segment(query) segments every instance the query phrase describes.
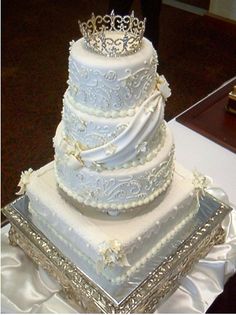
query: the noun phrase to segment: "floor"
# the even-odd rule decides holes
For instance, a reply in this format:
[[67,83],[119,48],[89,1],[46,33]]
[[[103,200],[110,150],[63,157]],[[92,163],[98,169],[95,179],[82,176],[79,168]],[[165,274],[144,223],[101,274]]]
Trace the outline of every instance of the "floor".
[[[2,0],[2,7],[2,206],[14,200],[21,171],[30,168],[36,169],[53,159],[52,139],[57,125],[60,121],[62,105],[62,97],[65,90],[68,73],[68,42],[80,37],[77,20],[87,20],[92,10],[96,14],[103,14],[107,11],[108,1],[64,0],[30,0],[26,1],[10,0]],[[158,72],[165,75],[172,89],[172,96],[168,101],[166,107],[166,120],[169,120],[205,96],[224,82],[234,76],[236,72],[236,25],[215,20],[209,17],[194,14],[163,4],[160,16],[160,34],[158,47],[159,65]],[[133,6],[137,15],[141,16],[140,3],[136,0]],[[223,304],[219,303],[218,308]]]

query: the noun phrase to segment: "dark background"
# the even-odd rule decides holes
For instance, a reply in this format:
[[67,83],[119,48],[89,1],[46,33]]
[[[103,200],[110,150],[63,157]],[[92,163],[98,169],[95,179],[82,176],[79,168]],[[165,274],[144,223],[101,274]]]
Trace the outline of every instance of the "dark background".
[[[62,103],[62,98],[67,86],[69,41],[78,39],[81,35],[76,21],[88,19],[92,11],[97,15],[106,13],[109,1],[79,0],[2,0],[2,187],[2,207],[14,199],[21,171],[30,168],[37,169],[53,159],[52,139],[61,117]],[[227,23],[207,16],[201,16],[186,12],[163,4],[160,16],[160,34],[158,48],[159,62],[158,73],[164,74],[170,84],[172,91],[172,95],[166,106],[166,120],[169,120],[208,94],[236,74],[236,24]],[[224,295],[220,296],[209,310],[209,312],[225,313],[236,312],[236,277],[230,279],[224,291]],[[135,0],[133,7],[136,16],[141,17],[141,13],[139,1]]]

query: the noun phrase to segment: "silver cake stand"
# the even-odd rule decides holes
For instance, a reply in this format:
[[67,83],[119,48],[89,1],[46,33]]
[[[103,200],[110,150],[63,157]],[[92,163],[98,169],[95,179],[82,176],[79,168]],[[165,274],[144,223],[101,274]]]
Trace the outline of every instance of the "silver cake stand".
[[9,219],[11,226],[9,233],[10,244],[14,246],[19,246],[35,263],[43,268],[58,281],[62,288],[61,293],[67,300],[70,303],[80,311],[90,313],[150,313],[156,310],[159,304],[178,288],[180,281],[192,268],[195,262],[204,257],[215,244],[223,243],[225,238],[225,233],[221,226],[222,221],[232,208],[205,191],[200,201],[200,208],[193,220],[192,228],[171,241],[154,257],[150,260],[143,270],[140,271],[122,287],[115,287],[111,284],[102,285],[90,277],[89,272],[74,264],[35,227],[31,220],[28,208],[28,198],[24,196],[16,200],[2,209],[5,216]]

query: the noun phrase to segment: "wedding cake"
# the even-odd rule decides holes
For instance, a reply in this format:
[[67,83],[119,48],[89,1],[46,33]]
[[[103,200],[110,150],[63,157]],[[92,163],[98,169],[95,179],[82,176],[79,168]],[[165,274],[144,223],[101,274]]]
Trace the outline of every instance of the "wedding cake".
[[193,218],[199,208],[198,191],[193,183],[193,175],[174,161],[174,141],[170,130],[164,119],[165,102],[170,95],[170,89],[165,77],[156,72],[158,63],[157,54],[150,41],[143,37],[145,22],[137,19],[132,15],[123,17],[112,14],[103,17],[94,15],[85,23],[79,23],[83,38],[70,42],[68,88],[64,95],[62,117],[54,138],[55,160],[37,171],[28,170],[22,174],[20,184],[21,188],[20,193],[25,192],[29,199],[29,209],[34,224],[75,264],[80,266],[95,281],[108,281],[112,284],[121,284],[126,282],[131,276],[140,271],[165,244],[191,226]]

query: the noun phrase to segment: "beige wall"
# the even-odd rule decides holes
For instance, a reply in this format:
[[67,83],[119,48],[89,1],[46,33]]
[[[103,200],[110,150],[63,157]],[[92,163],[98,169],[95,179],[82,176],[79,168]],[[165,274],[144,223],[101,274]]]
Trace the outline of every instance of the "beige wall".
[[229,19],[236,21],[236,0],[211,0],[210,3],[209,13],[213,14]]

